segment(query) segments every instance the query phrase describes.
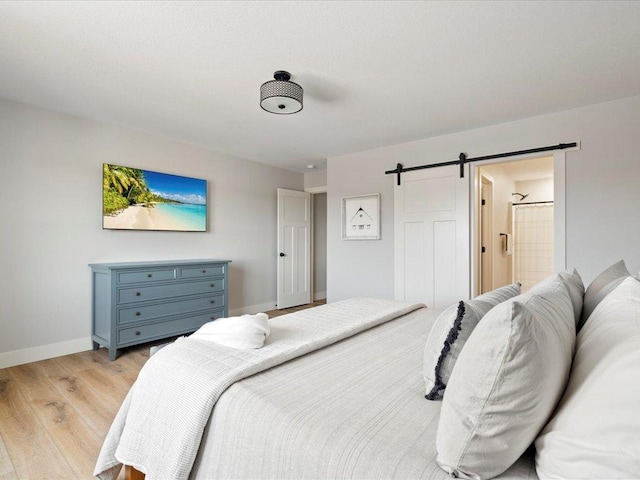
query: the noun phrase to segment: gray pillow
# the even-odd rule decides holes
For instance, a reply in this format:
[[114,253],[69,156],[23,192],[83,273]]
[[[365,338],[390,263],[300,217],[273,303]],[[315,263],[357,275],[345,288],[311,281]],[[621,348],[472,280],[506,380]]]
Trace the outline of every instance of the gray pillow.
[[511,284],[481,295],[471,300],[463,301],[449,307],[440,314],[432,328],[425,347],[423,365],[423,375],[425,382],[427,399],[434,400],[442,398],[456,361],[463,347],[473,330],[484,315],[496,305],[520,294],[520,284]]
[[496,306],[479,323],[461,353],[451,377],[443,400],[436,438],[437,462],[446,472],[458,478],[492,478],[507,470],[527,449],[551,416],[564,390],[570,371],[575,339],[575,317],[570,297],[564,282],[551,282],[543,289],[521,295]]
[[577,332],[581,329],[593,311],[601,301],[628,277],[631,276],[627,269],[623,260],[620,260],[603,271],[593,280],[586,290],[584,297],[582,312],[579,324],[578,323]]

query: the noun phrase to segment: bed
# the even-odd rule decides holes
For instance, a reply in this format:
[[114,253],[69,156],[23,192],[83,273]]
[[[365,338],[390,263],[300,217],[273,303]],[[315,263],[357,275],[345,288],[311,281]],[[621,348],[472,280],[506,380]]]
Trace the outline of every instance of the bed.
[[[304,479],[344,478],[355,479],[443,479],[451,477],[437,464],[436,439],[443,401],[426,401],[423,368],[425,346],[434,323],[444,312],[422,306],[377,299],[353,299],[271,319],[272,333],[264,347],[251,353],[262,359],[238,378],[231,378],[228,386],[215,386],[208,414],[196,421],[185,417],[193,398],[193,409],[198,410],[198,397],[214,380],[186,381],[177,394],[168,387],[181,375],[167,372],[168,366],[186,361],[177,350],[191,346],[182,341],[165,348],[149,360],[132,391],[141,390],[148,365],[153,373],[148,379],[145,394],[138,401],[148,410],[144,421],[136,423],[135,398],[130,392],[108,435],[94,473],[103,480],[116,479],[123,462],[130,478],[146,478],[235,479],[275,478]],[[334,323],[342,329],[334,339],[322,332],[320,341],[305,341],[290,348],[291,356],[276,352],[277,361],[264,361],[270,348],[307,326],[306,333],[332,331]],[[498,477],[502,479],[537,479],[534,448],[529,448]],[[229,351],[214,345],[201,345],[194,364],[203,366],[202,355],[223,356],[232,371],[240,353],[225,357]],[[179,470],[158,470],[154,464],[172,455]],[[185,424],[197,443],[185,446],[182,429]],[[640,469],[640,452],[633,451],[631,463]],[[126,441],[124,433],[131,422],[135,435]],[[164,431],[158,436],[149,433],[149,425]],[[144,456],[128,455],[135,450],[145,450]],[[195,368],[190,359],[185,371]],[[368,320],[348,320],[352,316]]]

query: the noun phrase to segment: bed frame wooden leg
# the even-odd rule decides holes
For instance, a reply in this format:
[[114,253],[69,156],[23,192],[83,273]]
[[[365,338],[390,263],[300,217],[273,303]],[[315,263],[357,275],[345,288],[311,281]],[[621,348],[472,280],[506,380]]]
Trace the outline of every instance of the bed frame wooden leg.
[[139,471],[133,467],[128,465],[125,465],[125,480],[144,480],[145,478],[145,474]]

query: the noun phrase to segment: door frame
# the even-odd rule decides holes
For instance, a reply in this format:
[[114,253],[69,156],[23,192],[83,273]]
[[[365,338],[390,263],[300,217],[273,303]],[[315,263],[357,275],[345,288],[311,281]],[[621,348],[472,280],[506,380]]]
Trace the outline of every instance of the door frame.
[[[322,186],[304,188],[304,192],[311,193],[311,250],[310,260],[311,262],[310,269],[311,281],[310,279],[311,289],[311,303],[321,299],[316,299],[315,294],[315,259],[316,255],[315,234],[315,198],[316,194],[326,193],[328,192],[327,185]],[[326,298],[326,291],[325,293],[325,300]],[[326,271],[326,264],[325,269]]]
[[[576,146],[571,148],[553,151],[554,167],[554,271],[559,272],[567,268],[566,235],[566,152],[581,150],[580,141],[576,141]],[[533,153],[500,159],[495,159],[475,162],[470,170],[470,185],[473,190],[469,196],[471,202],[469,211],[471,216],[470,221],[470,269],[471,291],[474,295],[478,294],[480,286],[479,279],[479,261],[478,248],[479,228],[477,223],[479,219],[478,206],[480,176],[479,167],[541,157],[541,153]]]
[[[311,290],[310,295],[311,304],[312,303],[323,298],[316,298],[315,293],[315,258],[316,254],[315,235],[315,198],[316,194],[327,193],[328,189],[326,185],[324,186],[308,187],[303,189],[304,192],[311,194],[310,199],[310,245],[311,249],[310,258],[310,286]],[[277,298],[275,304],[277,309],[278,302]],[[279,281],[278,276],[275,282]],[[326,292],[324,298],[326,300]]]
[[[484,252],[477,252],[480,257],[479,262],[478,280],[479,282],[480,293],[484,293],[493,290],[493,249],[494,245],[493,230],[493,180],[484,174],[480,174],[480,187],[478,190],[478,208],[479,242],[476,248],[481,248],[486,247]],[[482,224],[486,221],[488,228],[486,233],[483,229]],[[485,285],[483,279],[488,274],[488,285]],[[484,210],[482,204],[483,196],[485,196],[485,200]],[[486,267],[487,273],[482,266]],[[486,254],[483,257],[482,253]]]
[[[313,293],[312,253],[313,251],[312,243],[313,239],[313,209],[312,205],[313,197],[311,193],[303,191],[281,188],[277,188],[277,246],[276,293],[276,309],[282,309],[300,305],[312,303]],[[307,203],[305,211],[308,225],[307,230],[308,239],[305,249],[305,279],[308,290],[308,295],[302,303],[295,303],[293,304],[285,302],[284,282],[286,270],[283,265],[286,256],[294,254],[299,255],[299,251],[289,252],[285,252],[284,244],[286,236],[284,234],[282,221],[284,220],[282,208],[285,206],[281,203],[287,193],[294,197],[305,199]],[[298,296],[303,297],[302,292],[298,292]]]

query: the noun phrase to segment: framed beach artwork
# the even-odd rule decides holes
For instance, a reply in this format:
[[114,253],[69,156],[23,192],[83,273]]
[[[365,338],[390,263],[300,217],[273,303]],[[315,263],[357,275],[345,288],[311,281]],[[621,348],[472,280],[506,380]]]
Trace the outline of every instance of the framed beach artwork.
[[342,240],[375,240],[380,239],[380,194],[369,194],[342,198]]
[[103,164],[103,229],[205,232],[207,225],[207,184],[205,180],[110,164]]

